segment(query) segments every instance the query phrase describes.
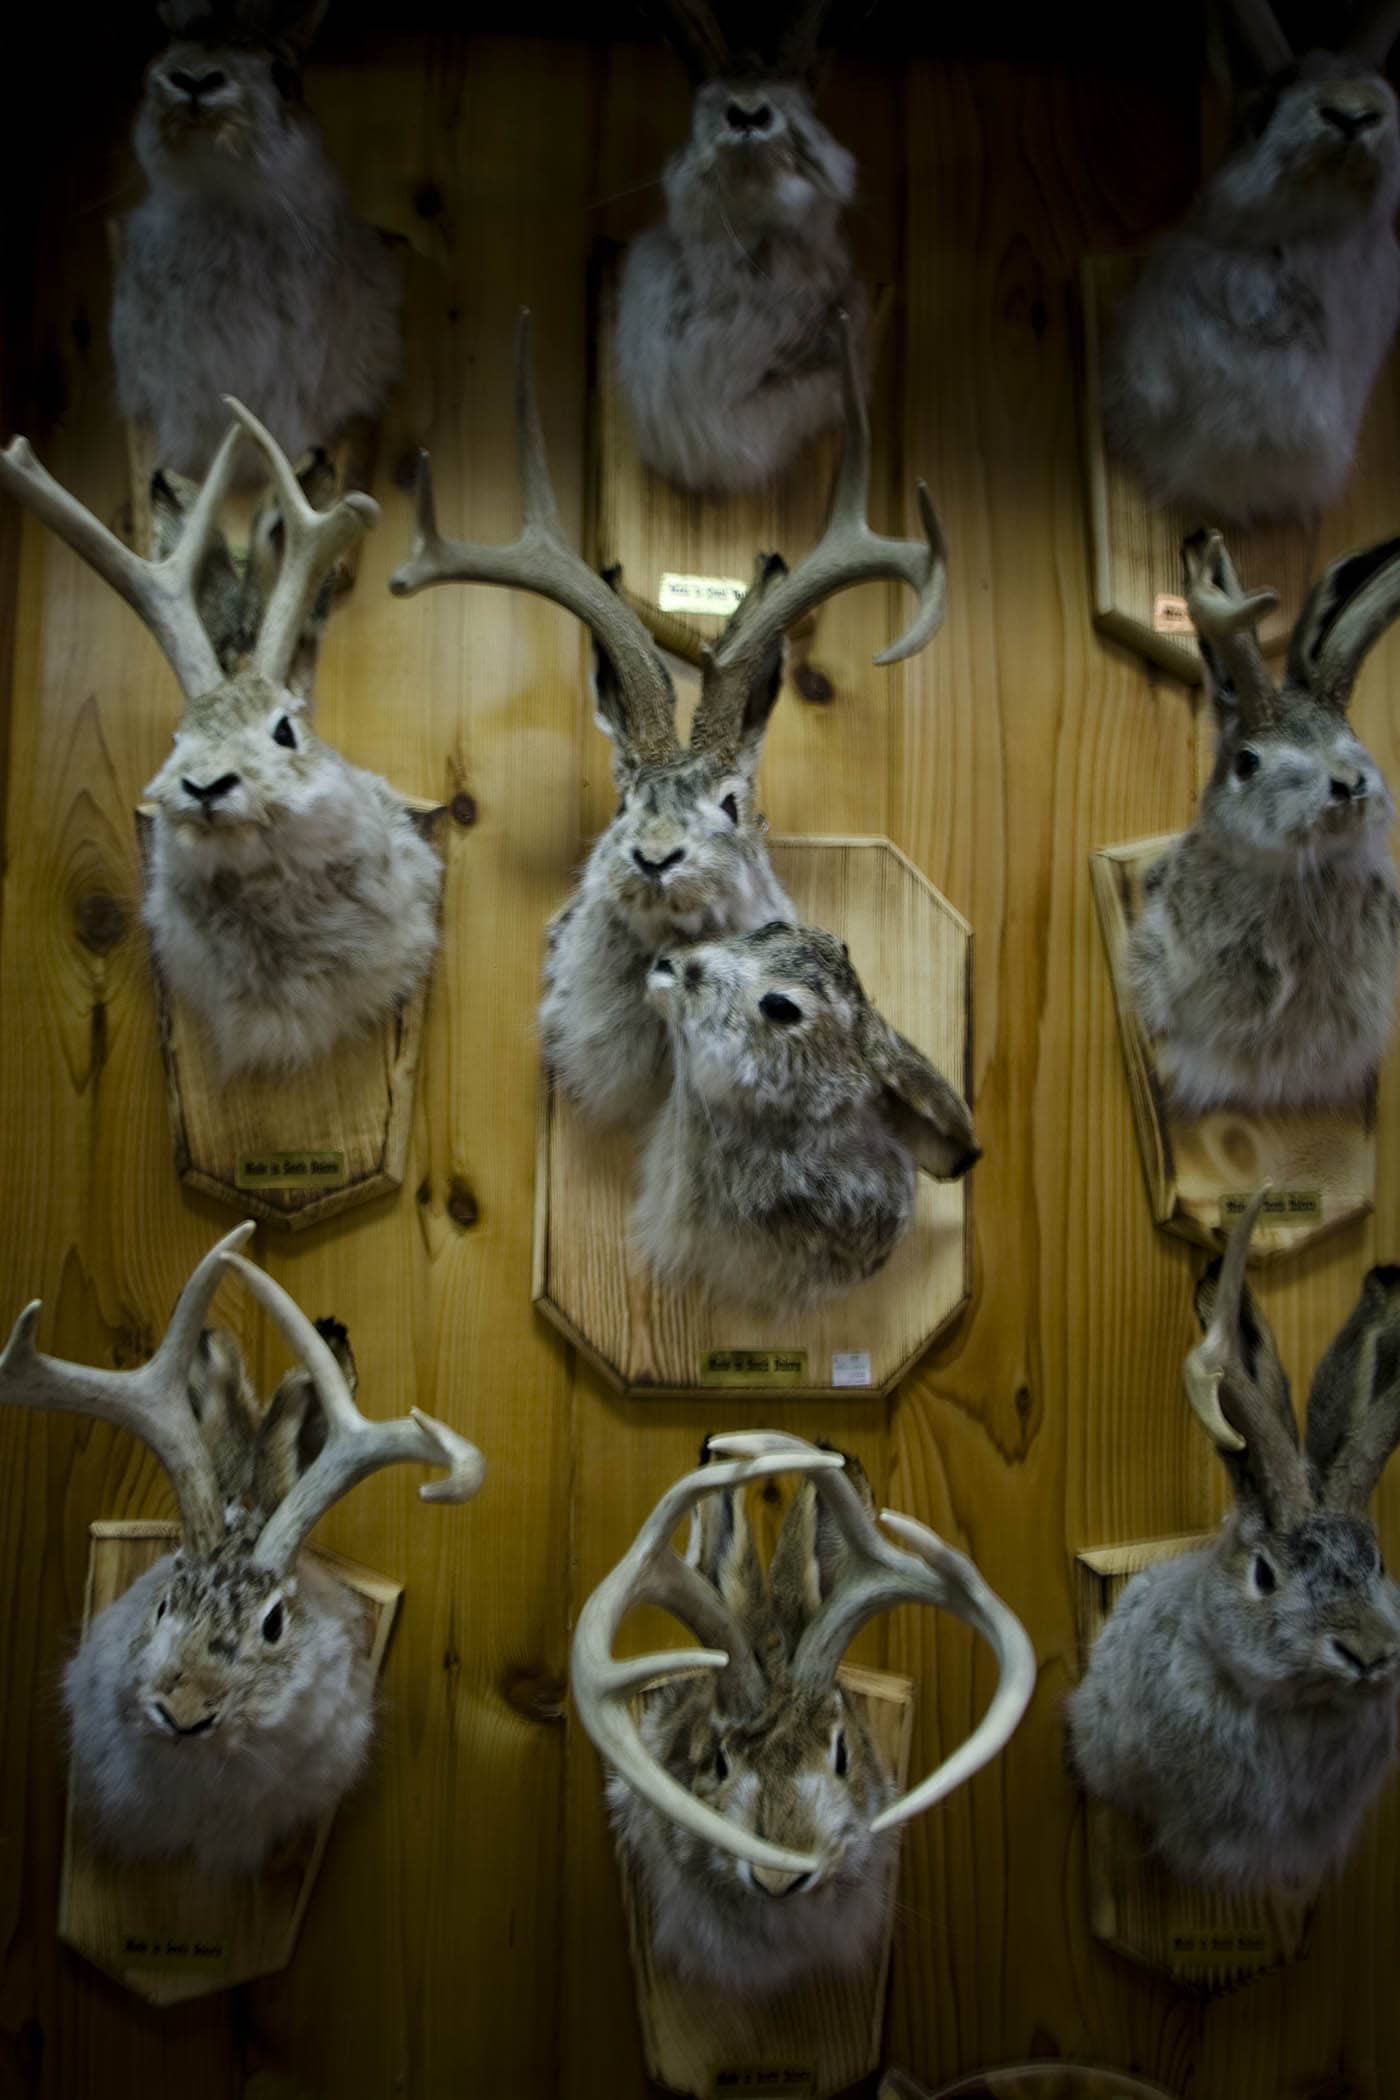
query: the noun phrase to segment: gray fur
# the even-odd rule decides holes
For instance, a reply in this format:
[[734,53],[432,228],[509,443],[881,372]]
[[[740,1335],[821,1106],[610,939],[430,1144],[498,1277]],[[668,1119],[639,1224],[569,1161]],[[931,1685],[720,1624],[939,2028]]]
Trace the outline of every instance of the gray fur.
[[691,1560],[719,1591],[749,1637],[763,1676],[762,1708],[746,1711],[727,1672],[674,1680],[643,1702],[642,1741],[667,1772],[718,1813],[775,1843],[822,1858],[822,1869],[806,1887],[766,1886],[762,1872],[695,1837],[612,1775],[607,1792],[615,1826],[650,1904],[652,1945],[661,1961],[703,1986],[760,1999],[804,1976],[855,1968],[867,1959],[882,1929],[897,1837],[872,1837],[868,1827],[896,1792],[857,1706],[838,1685],[821,1693],[797,1687],[789,1673],[799,1638],[831,1584],[818,1562],[819,1521],[812,1484],[804,1482],[784,1524],[766,1580],[751,1543],[741,1500],[727,1491],[693,1532]]
[[[834,322],[842,310],[851,315],[858,372],[863,372],[865,305],[840,228],[841,212],[855,194],[855,162],[817,119],[805,89],[790,79],[745,76],[709,81],[696,95],[691,137],[664,173],[667,221],[642,235],[629,253],[620,290],[616,364],[646,462],[685,488],[723,492],[756,486],[780,472],[811,437],[839,422],[842,410],[841,351]],[[763,131],[736,129],[725,113],[735,108],[770,112]]]
[[[961,1177],[979,1157],[968,1109],[948,1081],[869,1005],[842,944],[820,930],[776,923],[726,941],[702,943],[658,958],[648,978],[648,997],[669,1028],[674,1077],[669,1097],[646,1142],[633,1228],[644,1259],[667,1282],[702,1281],[723,1300],[778,1310],[802,1308],[847,1290],[877,1272],[912,1223],[919,1168],[943,1180]],[[776,997],[798,1008],[798,1018],[772,1019],[761,1002]]]
[[[1105,372],[1105,412],[1110,441],[1137,469],[1155,500],[1188,503],[1209,517],[1245,521],[1312,513],[1338,498],[1351,473],[1357,436],[1373,385],[1400,318],[1400,257],[1393,226],[1400,195],[1400,143],[1395,96],[1377,71],[1360,60],[1317,52],[1241,107],[1238,140],[1180,228],[1159,240],[1123,309]],[[1321,112],[1330,107],[1372,121],[1351,139]]]
[[[329,444],[354,417],[378,415],[398,371],[400,289],[398,265],[380,235],[357,219],[302,99],[292,53],[264,11],[250,5],[194,41],[178,35],[149,67],[134,142],[151,190],[125,221],[110,331],[122,414],[151,430],[159,463],[190,475],[203,474],[227,427],[222,396],[234,394],[260,419],[292,459],[312,444]],[[197,113],[171,76],[220,78],[219,88],[199,98]]]

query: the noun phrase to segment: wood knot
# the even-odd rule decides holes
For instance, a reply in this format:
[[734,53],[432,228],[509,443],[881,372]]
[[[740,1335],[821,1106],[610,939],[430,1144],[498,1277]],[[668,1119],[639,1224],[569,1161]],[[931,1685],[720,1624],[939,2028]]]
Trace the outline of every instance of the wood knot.
[[800,696],[813,705],[827,705],[834,697],[835,689],[831,680],[815,665],[808,661],[797,666],[793,674],[793,682]]
[[431,1203],[432,1193],[431,1178],[425,1177],[420,1183],[416,1191],[416,1199],[420,1206],[426,1206]]
[[563,1679],[539,1665],[518,1665],[507,1669],[502,1680],[502,1694],[508,1706],[529,1720],[537,1722],[558,1722],[564,1715],[567,1688]]
[[459,1227],[467,1229],[475,1225],[479,1217],[479,1208],[473,1192],[468,1184],[459,1177],[454,1177],[450,1188],[447,1206],[448,1214]]
[[460,791],[452,797],[450,809],[453,820],[461,827],[468,828],[474,825],[478,818],[478,805],[474,797],[466,791]]
[[109,953],[124,937],[127,927],[126,911],[119,899],[104,891],[88,892],[78,899],[75,908],[75,921],[78,938],[89,951],[99,955]]
[[444,199],[442,191],[438,184],[430,180],[421,182],[414,191],[413,204],[416,213],[421,219],[429,220],[439,217],[444,210]]

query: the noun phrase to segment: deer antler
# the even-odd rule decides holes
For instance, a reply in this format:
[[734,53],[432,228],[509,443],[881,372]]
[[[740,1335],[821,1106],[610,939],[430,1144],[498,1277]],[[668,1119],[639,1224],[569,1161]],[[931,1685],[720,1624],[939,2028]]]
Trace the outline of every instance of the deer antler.
[[357,491],[341,499],[327,512],[317,511],[308,500],[288,460],[265,426],[233,396],[224,396],[227,407],[264,456],[276,492],[283,525],[283,555],[252,653],[252,667],[275,685],[284,686],[301,642],[303,628],[323,582],[347,549],[379,520],[379,507],[368,495]]
[[1276,592],[1267,589],[1245,594],[1219,531],[1193,535],[1182,547],[1188,580],[1188,608],[1206,657],[1226,700],[1232,697],[1246,723],[1258,726],[1276,716],[1279,695],[1264,663],[1255,628],[1280,603]]
[[[579,1617],[572,1648],[571,1687],[580,1719],[599,1751],[627,1783],[665,1815],[703,1839],[752,1864],[785,1873],[810,1873],[818,1867],[815,1859],[775,1846],[709,1808],[666,1772],[645,1748],[630,1706],[633,1694],[655,1679],[701,1669],[736,1672],[737,1690],[755,1711],[762,1701],[762,1678],[748,1640],[714,1587],[676,1553],[669,1542],[683,1516],[703,1496],[783,1472],[821,1473],[843,1463],[840,1456],[802,1443],[795,1455],[788,1441],[759,1436],[746,1440],[745,1455],[734,1463],[709,1464],[693,1471],[667,1491],[645,1521],[630,1550],[590,1596]],[[612,1654],[616,1631],[633,1604],[660,1604],[711,1646],[667,1651],[618,1662]],[[738,1439],[710,1438],[710,1448],[717,1451]]]
[[139,558],[43,468],[25,438],[17,435],[0,456],[0,485],[68,544],[104,581],[131,605],[157,642],[188,699],[200,698],[225,682],[216,651],[198,616],[197,593],[201,570],[215,539],[241,433],[236,423],[222,440],[176,548],[160,563]]
[[943,622],[946,599],[946,549],[939,521],[925,483],[918,482],[917,495],[925,536],[923,541],[888,538],[874,533],[867,522],[870,468],[869,423],[855,372],[847,318],[840,316],[845,427],[842,450],[828,521],[820,542],[794,570],[772,582],[755,608],[745,600],[708,658],[690,738],[691,751],[726,750],[737,743],[750,693],[772,649],[798,620],[831,595],[862,582],[892,577],[911,585],[920,600],[916,618],[901,638],[874,658],[876,665],[887,666],[921,650]]
[[620,688],[630,753],[643,761],[663,759],[679,751],[674,725],[674,697],[668,677],[642,621],[568,543],[551,483],[531,368],[529,311],[521,310],[516,340],[516,411],[519,470],[524,502],[524,521],[519,537],[505,548],[445,539],[438,531],[428,455],[420,452],[416,495],[417,527],[413,553],[389,581],[395,596],[410,596],[426,586],[449,582],[481,582],[536,592],[573,612],[589,628],[610,660]]
[[373,1472],[396,1463],[415,1463],[446,1468],[447,1478],[420,1486],[422,1500],[459,1503],[468,1500],[481,1488],[485,1463],[476,1447],[443,1424],[414,1408],[407,1417],[380,1423],[369,1420],[357,1409],[341,1366],[315,1326],[274,1279],[239,1254],[231,1252],[224,1256],[269,1314],[308,1373],[323,1408],[327,1430],[326,1444],[261,1530],[251,1557],[255,1564],[281,1574],[290,1567],[317,1520],[350,1489]]
[[154,1451],[174,1487],[187,1551],[196,1558],[211,1552],[225,1534],[223,1507],[214,1465],[188,1398],[189,1377],[210,1305],[222,1277],[224,1261],[241,1259],[235,1252],[255,1230],[252,1221],[236,1227],[203,1258],[183,1288],[162,1344],[147,1364],[131,1372],[81,1366],[40,1354],[33,1344],[41,1303],[35,1300],[20,1314],[0,1361],[0,1403],[91,1415],[130,1430]]

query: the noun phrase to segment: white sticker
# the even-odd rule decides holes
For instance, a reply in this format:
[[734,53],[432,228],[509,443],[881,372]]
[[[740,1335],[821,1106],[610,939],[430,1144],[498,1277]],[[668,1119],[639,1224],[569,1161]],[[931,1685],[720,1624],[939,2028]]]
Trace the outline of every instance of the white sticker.
[[664,612],[707,614],[726,617],[732,614],[747,593],[748,586],[743,581],[723,578],[664,573],[661,579],[658,602],[659,609]]
[[834,1387],[868,1387],[872,1383],[870,1352],[838,1352],[833,1354],[831,1361],[831,1382]]
[[1186,599],[1172,594],[1157,594],[1154,605],[1154,629],[1159,633],[1174,635],[1194,635],[1194,626]]

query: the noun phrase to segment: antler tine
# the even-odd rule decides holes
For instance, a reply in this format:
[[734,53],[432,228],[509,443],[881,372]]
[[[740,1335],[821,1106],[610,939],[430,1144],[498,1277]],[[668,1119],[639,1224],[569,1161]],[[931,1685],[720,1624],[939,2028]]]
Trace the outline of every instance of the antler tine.
[[24,436],[16,436],[0,455],[0,485],[44,523],[131,606],[158,643],[187,699],[199,698],[219,687],[224,677],[214,647],[199,618],[196,599],[199,571],[217,524],[240,434],[235,426],[225,435],[178,546],[164,562],[149,562],[134,553],[44,469]]
[[1187,1354],[1183,1367],[1183,1381],[1190,1405],[1217,1446],[1227,1454],[1245,1450],[1246,1440],[1225,1416],[1219,1395],[1225,1372],[1234,1354],[1230,1333],[1239,1316],[1251,1237],[1271,1185],[1266,1182],[1257,1190],[1231,1232],[1221,1266],[1211,1318],[1201,1342]]
[[223,1506],[214,1465],[187,1397],[190,1372],[225,1259],[253,1233],[253,1222],[245,1222],[228,1234],[200,1262],[183,1288],[162,1344],[148,1363],[129,1373],[77,1365],[39,1353],[34,1342],[41,1301],[33,1301],[18,1318],[0,1362],[0,1402],[48,1410],[89,1414],[131,1431],[154,1451],[175,1490],[186,1549],[196,1557],[209,1553],[224,1535]]
[[338,1361],[315,1326],[273,1278],[236,1252],[224,1257],[267,1311],[310,1376],[327,1418],[327,1441],[320,1452],[264,1526],[251,1555],[255,1564],[282,1574],[289,1569],[316,1521],[357,1483],[379,1469],[402,1462],[444,1467],[447,1478],[419,1486],[420,1499],[437,1502],[466,1502],[481,1488],[485,1460],[477,1448],[445,1425],[414,1408],[407,1417],[384,1422],[371,1421],[358,1410]]
[[1376,0],[1376,4],[1362,10],[1346,42],[1345,49],[1381,67],[1400,33],[1400,4],[1395,0]]
[[1241,38],[1258,64],[1267,73],[1279,72],[1292,63],[1295,54],[1268,0],[1226,0],[1226,11],[1232,17]]
[[674,696],[667,674],[643,622],[570,545],[564,533],[550,476],[532,373],[529,310],[521,311],[517,332],[515,392],[518,454],[524,513],[522,529],[515,541],[501,548],[447,539],[437,529],[427,454],[420,454],[417,505],[417,530],[412,553],[390,579],[390,592],[401,597],[446,582],[475,582],[533,591],[566,608],[586,624],[613,664],[626,713],[629,750],[636,757],[650,761],[673,756],[679,748],[674,726]]
[[338,560],[379,519],[379,507],[370,496],[357,490],[339,500],[328,512],[319,512],[309,503],[284,452],[267,429],[236,397],[223,397],[238,424],[262,453],[275,489],[283,521],[283,556],[253,651],[253,667],[273,684],[284,686],[299,645],[304,625],[321,587]]
[[[758,1692],[762,1684],[746,1638],[711,1585],[676,1554],[669,1543],[684,1515],[702,1496],[787,1471],[822,1472],[842,1463],[840,1456],[803,1445],[794,1453],[791,1439],[745,1439],[754,1456],[697,1468],[668,1490],[648,1516],[628,1552],[591,1594],[580,1615],[572,1647],[571,1684],[578,1716],[603,1757],[629,1786],[677,1824],[734,1856],[777,1872],[808,1873],[816,1870],[816,1859],[775,1846],[710,1809],[669,1775],[645,1747],[630,1704],[633,1693],[655,1678],[701,1669],[751,1671]],[[612,1654],[615,1634],[631,1606],[644,1602],[662,1604],[702,1636],[724,1641],[724,1647],[673,1650],[618,1662]],[[729,1439],[710,1438],[710,1450],[729,1448]]]
[[924,539],[919,541],[880,536],[868,526],[870,443],[868,418],[856,375],[847,316],[840,316],[845,423],[842,450],[827,524],[818,545],[791,571],[771,584],[758,607],[732,620],[708,659],[690,739],[692,750],[724,749],[737,739],[749,693],[769,651],[799,619],[829,597],[861,582],[891,578],[907,583],[920,597],[917,616],[902,636],[873,659],[882,668],[917,653],[941,626],[946,610],[947,545],[926,485],[920,480],[917,489]]
[[1267,589],[1245,594],[1219,531],[1190,538],[1182,548],[1188,576],[1188,609],[1205,653],[1213,655],[1247,721],[1263,721],[1277,711],[1278,695],[1264,663],[1255,630],[1260,620],[1278,607],[1278,593]]

